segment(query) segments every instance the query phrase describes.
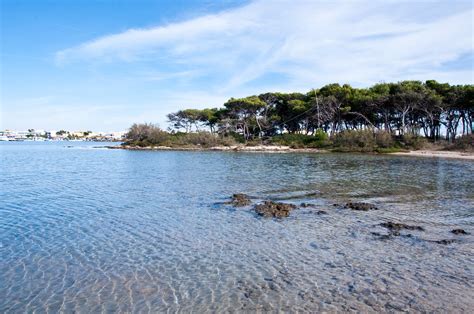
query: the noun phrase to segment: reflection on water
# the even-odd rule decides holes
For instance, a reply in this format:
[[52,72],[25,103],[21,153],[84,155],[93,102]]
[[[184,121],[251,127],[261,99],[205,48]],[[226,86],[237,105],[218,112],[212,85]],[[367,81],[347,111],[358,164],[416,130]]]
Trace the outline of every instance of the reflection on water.
[[[65,311],[163,311],[167,309],[184,311],[271,310],[333,311],[337,310],[380,311],[467,311],[474,306],[473,240],[474,226],[473,163],[468,161],[340,154],[280,154],[208,152],[154,152],[93,149],[91,143],[74,143],[75,147],[69,148],[60,143],[2,143],[0,174],[0,312]],[[235,209],[223,204],[232,193],[243,192],[259,200],[270,199],[312,203],[314,207],[296,209],[286,220],[259,219],[248,207]],[[423,226],[427,231],[414,231],[384,240],[371,232],[386,232],[379,224],[386,220]],[[377,204],[379,211],[357,212],[332,205],[348,201],[367,201]],[[472,235],[454,235],[449,232],[455,228],[463,228]],[[442,245],[428,240],[457,239],[452,245]],[[326,210],[328,215],[316,215],[319,210]]]

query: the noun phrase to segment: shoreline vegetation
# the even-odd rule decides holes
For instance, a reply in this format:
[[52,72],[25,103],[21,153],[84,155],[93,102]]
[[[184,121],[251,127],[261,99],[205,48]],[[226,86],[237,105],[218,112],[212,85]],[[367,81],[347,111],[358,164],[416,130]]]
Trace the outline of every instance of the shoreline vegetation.
[[404,81],[396,83],[381,83],[368,88],[354,88],[349,85],[330,84],[306,93],[267,93],[241,98],[230,98],[221,108],[185,109],[167,115],[170,128],[166,131],[151,123],[132,124],[121,147],[116,148],[143,150],[202,150],[260,152],[348,152],[371,153],[393,153],[399,155],[439,157],[472,159],[474,148],[473,122],[474,118],[474,85],[451,85],[430,80],[425,82],[417,81]]

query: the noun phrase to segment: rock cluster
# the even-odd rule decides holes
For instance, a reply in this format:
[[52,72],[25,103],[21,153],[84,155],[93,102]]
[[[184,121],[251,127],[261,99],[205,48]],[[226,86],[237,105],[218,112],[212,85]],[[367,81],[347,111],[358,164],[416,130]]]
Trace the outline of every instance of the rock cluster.
[[444,240],[439,240],[429,241],[431,242],[439,244],[447,245],[458,241],[454,240],[456,239],[442,239]]
[[231,204],[236,207],[241,207],[250,205],[251,203],[250,197],[248,195],[240,193],[235,193],[237,194],[233,194],[230,202],[227,203]]
[[354,210],[361,211],[378,210],[378,208],[374,205],[369,203],[359,202],[348,202],[344,207],[344,208],[348,208]]
[[257,204],[254,208],[255,212],[259,215],[265,217],[270,217],[281,218],[288,217],[290,213],[290,211],[296,208],[296,205],[292,204],[283,203],[279,203],[271,201],[265,201],[265,202],[261,204]]
[[[389,221],[378,224],[380,226],[385,228],[389,231],[386,235],[378,232],[371,232],[371,234],[382,240],[394,239],[394,237],[415,238],[425,241],[443,245],[447,245],[461,241],[456,239],[447,239],[435,240],[421,239],[409,233],[401,233],[402,230],[415,231],[426,231],[422,226],[405,224],[403,223]],[[267,200],[262,203],[256,204],[253,208],[257,215],[272,218],[284,218],[289,216],[291,211],[299,207],[302,208],[318,207],[314,204],[310,203],[302,203],[298,206],[293,204],[277,202]],[[232,195],[231,200],[224,204],[230,204],[235,207],[244,207],[252,204],[251,198],[247,195],[242,193],[237,193]],[[359,211],[379,210],[374,204],[362,202],[349,202],[342,206],[343,208]],[[452,234],[459,235],[468,235],[471,234],[463,229],[457,228],[450,231]],[[324,215],[329,213],[324,210],[319,210],[317,211],[311,211],[317,215]],[[336,207],[342,207],[338,204],[332,204]]]
[[401,223],[387,222],[379,224],[381,225],[381,226],[386,228],[393,232],[398,232],[403,229],[408,230],[424,231],[424,228],[420,226],[416,226],[408,225]]
[[469,233],[462,229],[454,229],[450,232],[457,235],[468,235]]

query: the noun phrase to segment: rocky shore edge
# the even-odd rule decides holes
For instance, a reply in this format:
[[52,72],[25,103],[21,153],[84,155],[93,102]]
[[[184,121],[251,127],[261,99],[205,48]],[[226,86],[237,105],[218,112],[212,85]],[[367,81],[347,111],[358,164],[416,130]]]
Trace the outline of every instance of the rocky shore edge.
[[[143,151],[216,151],[239,152],[257,152],[280,153],[328,153],[332,152],[329,150],[313,148],[293,148],[289,146],[260,145],[254,146],[246,146],[242,145],[226,146],[204,147],[180,147],[158,146],[150,146],[144,147],[125,145],[119,145],[115,146],[105,146],[109,149],[119,149]],[[395,152],[387,153],[367,153],[370,154],[389,155],[415,157],[441,158],[471,160],[474,160],[474,152],[449,151],[427,150],[420,150],[418,151]]]
[[267,145],[247,146],[242,145],[226,146],[202,147],[180,147],[158,146],[150,146],[144,147],[124,145],[119,145],[115,146],[106,146],[106,148],[113,149],[137,150],[140,151],[218,151],[241,152],[305,152],[322,153],[329,152],[328,150],[312,148],[292,148],[289,146],[279,146]]

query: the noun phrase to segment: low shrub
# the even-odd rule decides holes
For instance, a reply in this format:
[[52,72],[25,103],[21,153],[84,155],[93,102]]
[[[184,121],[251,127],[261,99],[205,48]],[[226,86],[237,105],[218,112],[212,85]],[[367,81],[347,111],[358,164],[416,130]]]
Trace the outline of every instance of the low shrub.
[[218,135],[207,132],[198,132],[196,133],[192,133],[176,134],[171,140],[171,146],[194,146],[207,147],[205,148],[216,146],[229,146],[237,144],[233,137],[219,137]]
[[468,134],[455,139],[454,143],[448,144],[445,148],[445,150],[449,150],[466,151],[473,152],[474,150],[474,134]]
[[410,134],[406,134],[402,136],[401,140],[401,144],[404,148],[409,149],[418,150],[422,149],[427,146],[428,142],[428,140],[424,137],[423,137],[416,135]]
[[321,130],[317,130],[314,135],[298,134],[290,134],[288,133],[277,135],[271,138],[271,144],[289,146],[293,148],[321,148],[326,147],[330,144],[327,134]]
[[207,132],[185,133],[180,132],[174,133],[169,133],[162,130],[157,126],[150,124],[135,124],[130,129],[127,135],[127,140],[124,145],[143,147],[156,146],[181,147],[190,147],[197,146],[201,147],[226,146],[236,145],[237,143],[234,137],[226,136],[228,137],[223,137]]
[[239,133],[233,132],[228,132],[227,134],[226,132],[226,137],[233,138],[235,142],[240,143],[245,143],[245,139],[243,135]]
[[372,130],[345,130],[333,136],[334,148],[338,151],[344,151],[351,152],[349,151],[362,152],[369,152],[373,151],[376,147],[376,140],[374,134]]
[[143,124],[135,124],[131,127],[126,135],[127,140],[124,144],[128,145],[144,147],[157,145],[160,146],[164,145],[170,138],[171,134],[162,130],[156,125],[152,124],[145,123]]
[[385,131],[379,131],[375,133],[375,141],[378,148],[393,148],[393,147],[395,144],[395,142],[392,135],[389,132]]
[[244,144],[247,146],[253,147],[256,146],[262,145],[263,143],[261,139],[252,139],[254,140],[249,140]]
[[333,138],[334,145],[333,146],[335,151],[344,152],[385,152],[394,151],[398,149],[393,137],[389,132],[383,131],[375,131],[368,129],[362,130],[346,130],[336,134]]

